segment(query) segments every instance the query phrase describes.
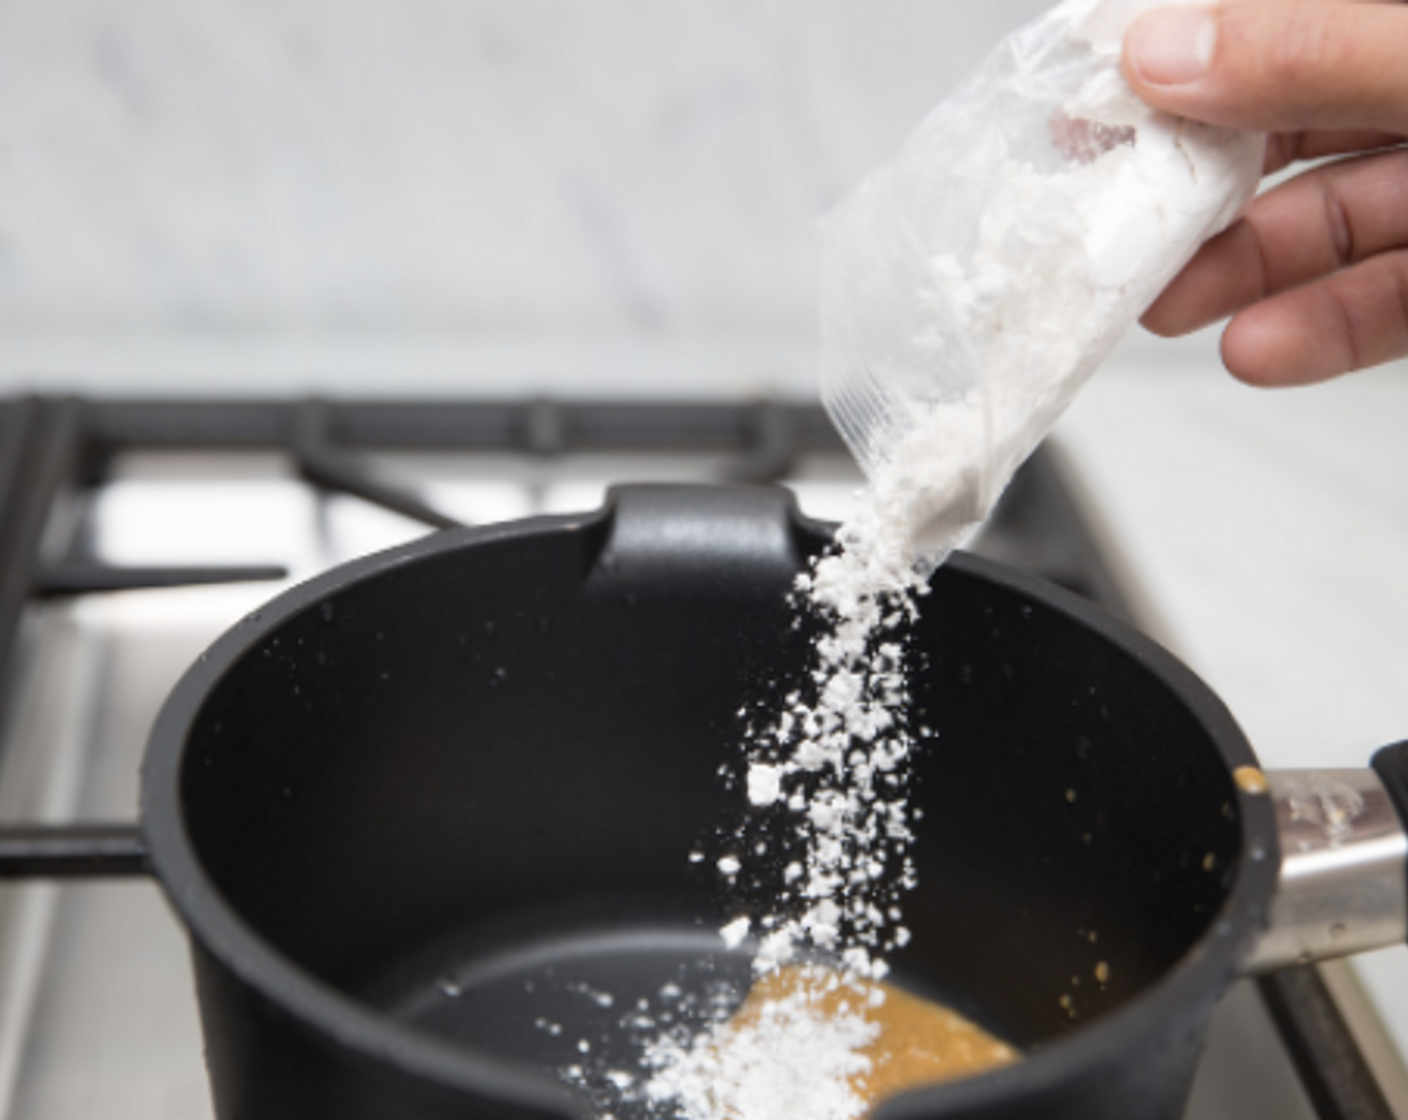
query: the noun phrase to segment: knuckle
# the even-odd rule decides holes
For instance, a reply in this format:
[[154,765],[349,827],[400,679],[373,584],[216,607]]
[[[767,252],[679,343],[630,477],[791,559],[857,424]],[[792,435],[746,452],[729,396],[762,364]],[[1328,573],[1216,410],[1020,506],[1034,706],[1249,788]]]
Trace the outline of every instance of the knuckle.
[[1324,219],[1332,250],[1339,266],[1343,267],[1357,259],[1358,255],[1350,206],[1345,201],[1340,184],[1334,175],[1327,175],[1320,182],[1321,198],[1324,210]]

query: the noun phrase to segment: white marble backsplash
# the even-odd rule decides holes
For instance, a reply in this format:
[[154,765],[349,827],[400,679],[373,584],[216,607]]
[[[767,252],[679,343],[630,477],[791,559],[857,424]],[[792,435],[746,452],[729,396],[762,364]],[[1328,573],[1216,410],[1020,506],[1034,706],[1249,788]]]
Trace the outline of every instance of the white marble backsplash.
[[691,335],[764,331],[811,335],[814,313],[813,227],[818,214],[897,142],[1003,33],[1044,6],[1041,0],[366,0],[208,0],[49,0],[0,9],[0,338],[90,332],[449,332],[517,336],[556,331]]

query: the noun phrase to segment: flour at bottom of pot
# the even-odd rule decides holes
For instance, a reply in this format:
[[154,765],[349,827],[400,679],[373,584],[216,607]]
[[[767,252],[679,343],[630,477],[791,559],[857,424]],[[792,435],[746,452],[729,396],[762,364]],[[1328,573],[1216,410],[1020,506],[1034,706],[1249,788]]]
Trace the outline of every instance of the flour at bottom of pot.
[[653,1104],[672,1103],[681,1120],[781,1120],[807,1116],[808,1120],[852,1120],[865,1112],[865,1102],[852,1081],[870,1070],[872,1062],[863,1049],[877,1038],[881,1028],[865,1014],[871,995],[834,974],[824,980],[818,967],[809,982],[787,985],[767,998],[751,1000],[736,1016],[691,1038],[666,1034],[646,1048],[645,1065],[654,1071],[646,1085],[646,1095]]
[[692,1035],[685,1031],[665,1034],[647,1047],[644,1064],[652,1071],[643,1088],[653,1116],[690,1120],[860,1120],[888,1096],[916,1087],[981,1073],[1019,1060],[1017,1051],[958,1013],[892,985],[858,977],[855,973],[812,962],[781,967],[759,978],[735,1015]]

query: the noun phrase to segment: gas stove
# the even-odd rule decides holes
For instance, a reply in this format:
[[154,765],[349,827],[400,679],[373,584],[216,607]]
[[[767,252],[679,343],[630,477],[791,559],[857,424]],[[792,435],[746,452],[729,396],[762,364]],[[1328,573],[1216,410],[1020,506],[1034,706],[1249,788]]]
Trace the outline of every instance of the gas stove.
[[[286,586],[332,565],[440,528],[597,507],[608,485],[626,480],[785,483],[812,517],[839,518],[860,481],[854,465],[819,407],[793,403],[572,402],[116,401],[24,398],[0,403],[0,875],[11,881],[0,887],[0,1118],[22,1120],[99,1116],[122,1120],[197,1120],[211,1115],[184,935],[143,870],[143,850],[135,827],[138,772],[150,721],[178,676],[222,630]],[[1186,1115],[1189,1120],[1276,1117],[1286,1120],[1387,1120],[1395,1115],[1381,1044],[1340,971],[1322,965],[1235,985],[1218,1012]],[[973,549],[1058,583],[1146,626],[1153,625],[1132,578],[1060,451],[1048,445],[1023,468]]]

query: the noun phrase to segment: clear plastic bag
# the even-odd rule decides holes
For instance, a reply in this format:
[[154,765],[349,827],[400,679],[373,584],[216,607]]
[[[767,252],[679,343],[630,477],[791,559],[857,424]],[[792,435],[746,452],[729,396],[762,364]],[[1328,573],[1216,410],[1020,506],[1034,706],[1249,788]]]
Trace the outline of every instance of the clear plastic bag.
[[1253,194],[1261,172],[1265,139],[1157,114],[1134,96],[1118,71],[1123,34],[1134,18],[1159,0],[1069,0],[1002,42],[975,76],[931,113],[892,161],[869,176],[822,224],[822,399],[883,502],[903,502],[911,559],[936,563],[986,517],[1013,473],[1050,429],[1081,385],[1205,239],[1229,225]]

